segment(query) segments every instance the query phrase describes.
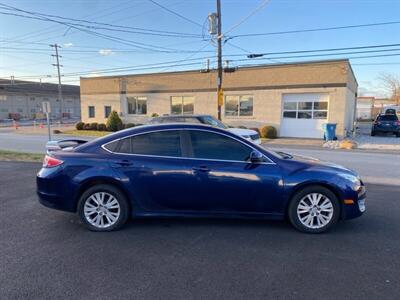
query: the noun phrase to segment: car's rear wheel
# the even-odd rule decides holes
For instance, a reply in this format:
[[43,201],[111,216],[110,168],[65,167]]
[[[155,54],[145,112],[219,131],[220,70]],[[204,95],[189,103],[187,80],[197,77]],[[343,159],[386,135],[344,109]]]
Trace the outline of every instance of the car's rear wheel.
[[375,136],[376,134],[374,130],[371,131],[371,136]]
[[125,224],[129,216],[129,206],[126,197],[119,189],[107,184],[99,184],[87,189],[81,196],[78,206],[78,213],[83,223],[87,226],[89,230],[96,231],[110,231],[119,229]]
[[320,233],[329,229],[338,222],[340,214],[340,206],[337,197],[327,188],[320,186],[310,186],[296,193],[289,204],[288,213],[289,219],[292,225],[297,229],[303,232],[312,233]]

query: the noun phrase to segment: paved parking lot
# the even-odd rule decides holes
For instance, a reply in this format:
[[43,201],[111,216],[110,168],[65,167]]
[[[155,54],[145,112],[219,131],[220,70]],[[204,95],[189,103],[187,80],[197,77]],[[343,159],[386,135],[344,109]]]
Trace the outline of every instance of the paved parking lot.
[[283,222],[223,220],[163,219],[131,221],[124,230],[110,233],[95,233],[87,231],[79,222],[75,215],[51,210],[41,206],[34,195],[35,186],[34,177],[40,164],[0,162],[0,206],[0,299],[52,299],[61,298],[86,299],[90,297],[100,299],[213,299],[217,298],[232,299],[286,299],[290,298],[329,299],[400,299],[400,239],[400,220],[399,185],[368,184],[368,211],[362,218],[340,223],[332,232],[320,235],[308,235],[299,233]]

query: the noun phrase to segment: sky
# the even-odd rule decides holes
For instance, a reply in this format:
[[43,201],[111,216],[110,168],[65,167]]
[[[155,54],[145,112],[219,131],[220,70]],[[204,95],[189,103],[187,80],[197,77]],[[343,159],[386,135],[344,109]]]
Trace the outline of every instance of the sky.
[[[79,76],[114,75],[204,68],[208,57],[212,67],[215,67],[216,41],[210,41],[207,19],[208,14],[216,11],[216,0],[210,0],[59,0],[0,0],[0,77],[47,82],[56,82],[54,50],[48,45],[56,43],[60,46],[62,82],[68,84],[79,84]],[[359,94],[384,96],[379,79],[380,74],[388,73],[400,75],[400,23],[375,26],[322,31],[254,36],[239,36],[248,34],[277,32],[376,23],[400,22],[400,0],[251,0],[222,0],[222,31],[228,40],[223,47],[223,60],[229,60],[229,66],[240,66],[248,64],[274,63],[342,58],[349,58],[359,84]],[[341,54],[357,50],[325,52],[336,55],[286,58],[297,54],[268,56],[261,59],[247,59],[249,53],[266,53],[367,46],[399,44],[399,46],[363,49],[356,51],[386,51],[355,54]],[[57,23],[2,14],[7,13],[34,16],[32,12],[80,20],[74,21],[59,18]],[[104,30],[110,26],[80,21],[82,20],[110,24],[114,30]],[[371,56],[390,55],[385,57],[356,58],[362,56]],[[30,15],[13,9],[8,6],[27,11]],[[78,27],[74,23],[97,27]],[[147,34],[139,34],[140,29],[145,29]],[[154,35],[161,32],[164,36]],[[127,68],[122,71],[115,68]]]

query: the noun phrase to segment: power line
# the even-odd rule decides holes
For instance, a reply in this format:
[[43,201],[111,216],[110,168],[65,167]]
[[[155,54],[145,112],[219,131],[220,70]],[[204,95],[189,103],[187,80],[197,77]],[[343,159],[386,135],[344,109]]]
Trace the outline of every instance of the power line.
[[327,31],[336,30],[347,29],[358,28],[367,27],[380,26],[393,25],[400,24],[400,21],[392,21],[390,22],[370,23],[366,24],[348,25],[343,26],[327,27],[323,28],[303,29],[298,30],[280,31],[275,32],[259,33],[254,33],[242,34],[236,35],[229,37],[229,39],[241,37],[253,37],[260,36],[277,35],[290,34],[301,33],[310,32]]
[[[118,30],[117,31],[137,33],[140,34],[145,34],[165,36],[172,37],[170,36],[179,37],[201,37],[201,34],[196,34],[177,32],[161,30],[158,30],[143,28],[128,26],[119,25],[100,22],[91,21],[82,19],[65,17],[57,15],[40,13],[36,12],[23,10],[18,8],[0,3],[1,6],[3,6],[3,9],[18,11],[31,14],[38,16],[45,17],[55,18],[63,20],[73,21],[99,25],[111,27],[111,28],[107,28],[95,26],[91,26],[86,28],[100,29],[111,30],[117,30],[112,28],[131,29],[131,31],[127,30],[123,31],[124,30]],[[85,25],[74,23],[70,23],[79,26],[85,26]]]
[[225,32],[224,35],[232,31],[238,27],[254,15],[259,11],[265,7],[269,2],[271,0],[264,0],[251,12],[243,18],[237,23]]
[[150,2],[165,10],[174,15],[179,17],[195,25],[201,27],[199,28],[203,28],[203,25],[184,16],[164,6],[153,0],[147,0]]

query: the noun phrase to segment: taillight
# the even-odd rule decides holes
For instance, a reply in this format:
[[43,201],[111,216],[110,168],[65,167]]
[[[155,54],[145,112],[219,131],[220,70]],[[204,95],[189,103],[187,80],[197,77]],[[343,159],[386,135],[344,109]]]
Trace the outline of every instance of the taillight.
[[400,121],[397,121],[395,122],[397,126],[400,126]]
[[42,167],[43,166],[45,168],[52,168],[60,165],[64,162],[63,161],[48,155],[47,154],[44,158]]

